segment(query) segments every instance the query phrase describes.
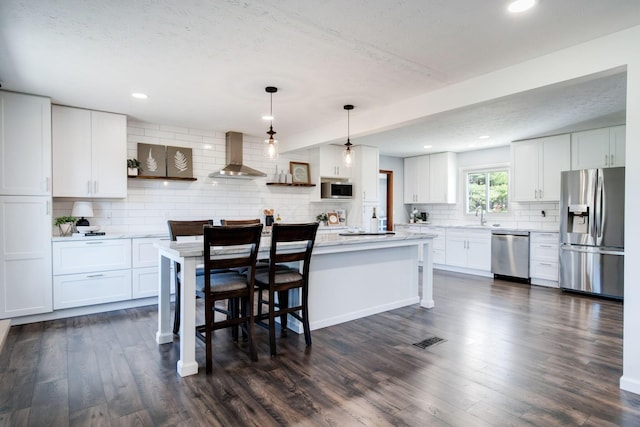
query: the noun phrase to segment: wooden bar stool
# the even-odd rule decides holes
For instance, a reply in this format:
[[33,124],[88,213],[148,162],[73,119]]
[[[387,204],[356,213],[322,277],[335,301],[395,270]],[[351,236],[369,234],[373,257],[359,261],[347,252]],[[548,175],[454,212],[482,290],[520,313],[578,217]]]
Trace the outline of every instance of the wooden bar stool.
[[[268,271],[258,270],[255,275],[255,283],[258,290],[258,310],[256,317],[257,324],[269,328],[270,350],[272,356],[276,356],[275,327],[275,319],[280,316],[281,335],[285,337],[287,329],[287,314],[291,315],[302,323],[307,347],[312,345],[308,315],[308,289],[310,260],[319,223],[301,224],[287,224],[275,223],[272,228],[269,267]],[[301,302],[290,307],[289,290],[301,288]],[[285,263],[298,262],[303,261],[302,274],[297,270],[281,267]],[[262,304],[268,305],[268,313],[262,313]],[[268,291],[266,300],[263,291]],[[278,296],[278,302],[275,301],[276,292]],[[263,322],[268,319],[268,325]]]
[[[257,361],[257,353],[254,341],[254,273],[247,275],[239,273],[236,269],[246,267],[255,273],[255,267],[262,229],[262,224],[237,227],[211,226],[204,228],[204,275],[196,277],[196,290],[205,300],[205,324],[196,327],[196,336],[206,343],[206,373],[212,373],[212,349],[213,331],[224,328],[235,327],[234,338],[237,338],[237,326],[241,325],[248,338],[250,360]],[[215,316],[215,302],[226,299],[236,305],[229,316],[222,320],[216,321]],[[221,249],[233,249],[233,255],[216,253]],[[217,271],[226,271],[228,272],[211,274]]]

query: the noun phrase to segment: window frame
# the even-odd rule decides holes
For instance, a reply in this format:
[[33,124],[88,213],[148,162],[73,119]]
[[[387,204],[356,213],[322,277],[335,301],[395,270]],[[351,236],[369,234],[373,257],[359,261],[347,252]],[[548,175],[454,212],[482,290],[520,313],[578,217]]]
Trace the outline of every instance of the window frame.
[[[511,214],[510,210],[512,209],[511,202],[511,176],[510,165],[506,164],[496,164],[492,165],[487,165],[470,167],[463,170],[464,202],[463,206],[464,212],[463,210],[464,215],[476,215],[475,211],[470,213],[469,209],[470,205],[469,200],[469,181],[468,174],[479,174],[481,173],[488,174],[492,172],[506,172],[507,176],[507,210],[499,212],[488,211],[487,206],[485,206],[485,212],[489,213],[493,215],[507,216]],[[486,194],[486,205],[488,205],[490,199],[488,194]],[[489,188],[487,184],[487,193]]]

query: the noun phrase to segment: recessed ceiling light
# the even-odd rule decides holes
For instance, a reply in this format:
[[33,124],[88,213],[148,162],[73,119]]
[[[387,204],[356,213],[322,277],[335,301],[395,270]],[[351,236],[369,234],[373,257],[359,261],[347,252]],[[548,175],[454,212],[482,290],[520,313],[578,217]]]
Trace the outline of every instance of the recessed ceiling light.
[[512,13],[518,13],[523,12],[530,9],[531,8],[536,4],[536,0],[516,0],[512,2],[511,2],[508,7],[508,11]]
[[432,148],[432,145],[425,145],[424,147],[425,149]]
[[472,148],[476,147],[476,144],[469,144],[468,147]]
[[147,99],[148,97],[149,96],[143,93],[135,92],[131,94],[132,97],[138,99]]
[[488,135],[483,135],[478,138],[480,139],[484,139],[482,140],[486,139],[488,139],[491,137]]

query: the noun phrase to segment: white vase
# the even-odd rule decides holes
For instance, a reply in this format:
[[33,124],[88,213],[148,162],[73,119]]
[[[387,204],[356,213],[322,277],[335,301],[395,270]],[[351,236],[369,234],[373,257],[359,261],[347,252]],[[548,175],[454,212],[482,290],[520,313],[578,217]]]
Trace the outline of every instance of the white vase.
[[72,234],[74,224],[72,223],[64,223],[58,225],[60,233],[60,236],[64,237],[69,236]]
[[128,175],[131,176],[137,176],[138,174],[138,168],[128,168]]

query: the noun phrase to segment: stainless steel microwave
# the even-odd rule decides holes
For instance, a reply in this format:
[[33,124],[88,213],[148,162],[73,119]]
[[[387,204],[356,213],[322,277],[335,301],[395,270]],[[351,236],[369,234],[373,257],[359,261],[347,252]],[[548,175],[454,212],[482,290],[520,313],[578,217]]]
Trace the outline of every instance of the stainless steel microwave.
[[321,198],[330,199],[349,199],[353,198],[353,185],[348,182],[321,182]]

